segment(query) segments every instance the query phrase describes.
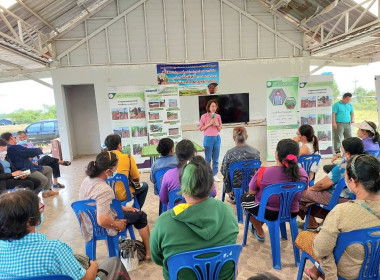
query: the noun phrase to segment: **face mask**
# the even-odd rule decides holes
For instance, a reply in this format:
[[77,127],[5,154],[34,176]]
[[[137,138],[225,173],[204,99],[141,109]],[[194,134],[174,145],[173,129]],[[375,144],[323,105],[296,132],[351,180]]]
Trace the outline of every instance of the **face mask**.
[[4,151],[0,153],[0,160],[4,160],[7,154],[7,151]]
[[40,229],[41,226],[43,222],[44,218],[43,212],[41,215],[41,220],[39,225],[37,225],[35,229],[37,230]]
[[114,176],[118,173],[117,172],[116,170],[115,173],[114,171],[112,176],[108,176],[108,179],[110,179],[114,177],[116,177]]
[[344,155],[342,151],[340,151],[340,154],[342,158],[346,161],[347,161],[347,159]]
[[349,191],[349,192],[353,193],[352,189],[349,187],[350,180],[348,181],[345,180],[345,182],[346,186]]
[[20,145],[24,145],[27,144],[27,140],[22,140],[24,141],[18,141],[19,146]]

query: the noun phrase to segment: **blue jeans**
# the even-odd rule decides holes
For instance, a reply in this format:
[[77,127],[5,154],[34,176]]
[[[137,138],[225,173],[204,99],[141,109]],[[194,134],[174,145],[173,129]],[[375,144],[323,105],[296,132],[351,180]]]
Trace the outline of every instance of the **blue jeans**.
[[141,210],[143,205],[144,205],[148,190],[148,184],[145,182],[140,182],[142,183],[142,187],[139,189],[135,190],[135,195],[137,198],[139,204]]
[[204,145],[205,151],[205,159],[208,164],[211,164],[211,158],[212,160],[212,166],[213,176],[217,175],[218,171],[219,156],[221,143],[221,139],[219,135],[217,136],[204,136],[203,147]]

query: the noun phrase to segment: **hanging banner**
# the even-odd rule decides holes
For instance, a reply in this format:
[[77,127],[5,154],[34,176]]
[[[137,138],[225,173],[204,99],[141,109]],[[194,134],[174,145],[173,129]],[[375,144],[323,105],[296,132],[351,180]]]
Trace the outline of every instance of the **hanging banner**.
[[157,80],[159,85],[171,84],[175,84],[179,85],[179,95],[184,96],[200,95],[204,95],[208,93],[208,84],[215,83],[219,84],[219,67],[218,62],[209,62],[211,63],[189,64],[157,64]]
[[182,140],[182,135],[180,113],[180,109],[179,90],[178,85],[161,85],[159,86],[153,86],[145,88],[146,103],[148,124],[149,144],[152,145],[157,145],[161,138],[169,137],[176,143]]
[[119,87],[108,87],[108,94],[109,102],[112,118],[112,130],[114,134],[118,134],[122,139],[123,153],[127,153],[133,155],[139,168],[145,168],[150,167],[150,159],[141,157],[142,149],[143,146],[148,145],[148,137],[145,102],[145,87],[117,86]]
[[332,136],[332,116],[333,94],[332,90],[333,80],[333,75],[314,75],[312,76],[299,77],[299,85],[298,92],[300,108],[299,115],[300,125],[307,124],[312,125],[319,142],[320,155],[333,155]]
[[298,125],[298,77],[292,77],[290,78],[281,78],[267,81],[267,97],[268,95],[267,104],[267,161],[275,161],[275,152],[278,142],[282,139],[289,138],[291,139],[296,136]]

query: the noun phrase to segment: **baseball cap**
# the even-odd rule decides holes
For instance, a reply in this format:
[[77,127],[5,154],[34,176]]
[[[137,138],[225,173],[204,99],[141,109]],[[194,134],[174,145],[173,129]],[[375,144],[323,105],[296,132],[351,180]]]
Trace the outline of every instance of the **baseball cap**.
[[352,125],[358,128],[363,130],[367,130],[373,133],[374,135],[375,133],[375,131],[373,127],[369,125],[367,121],[363,121],[362,123],[353,123]]

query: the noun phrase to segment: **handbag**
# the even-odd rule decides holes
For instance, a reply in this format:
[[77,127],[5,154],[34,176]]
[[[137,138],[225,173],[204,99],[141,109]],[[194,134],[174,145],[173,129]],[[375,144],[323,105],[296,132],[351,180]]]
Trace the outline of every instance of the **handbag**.
[[[86,270],[90,267],[90,259],[87,255],[79,254],[74,254],[74,256],[82,267]],[[99,277],[99,274],[100,272],[105,275],[106,278],[108,276],[108,272],[106,270],[99,268],[97,273]]]
[[131,161],[130,154],[128,154],[129,162],[129,170],[128,177],[129,185],[135,189],[136,190],[141,188],[142,186],[143,185],[139,182],[136,182],[132,180],[130,172],[131,168]]
[[119,242],[120,251],[120,255],[121,261],[128,272],[137,269],[139,264],[139,261],[145,259],[146,253],[145,248],[142,242],[137,240],[124,239]]

